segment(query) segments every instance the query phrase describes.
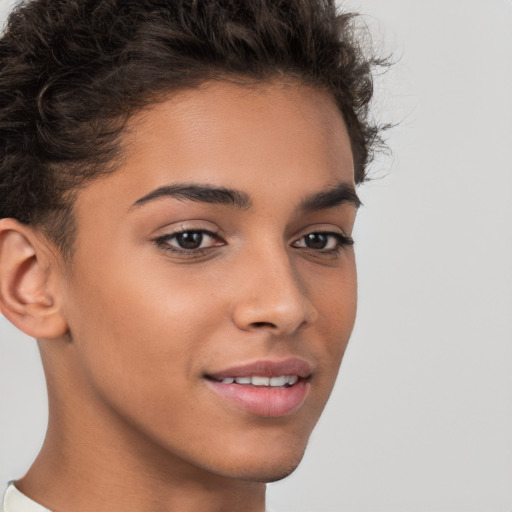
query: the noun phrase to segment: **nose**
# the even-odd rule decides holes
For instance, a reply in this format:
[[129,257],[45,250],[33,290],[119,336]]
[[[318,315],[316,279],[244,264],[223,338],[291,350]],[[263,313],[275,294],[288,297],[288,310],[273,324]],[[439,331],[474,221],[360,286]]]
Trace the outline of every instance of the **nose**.
[[244,267],[241,271],[237,287],[237,297],[232,312],[233,320],[237,327],[245,331],[266,330],[275,335],[289,335],[306,325],[313,323],[317,317],[317,312],[309,298],[297,273],[292,266],[288,255],[284,250],[277,254],[266,254],[254,255],[249,259],[244,259]]

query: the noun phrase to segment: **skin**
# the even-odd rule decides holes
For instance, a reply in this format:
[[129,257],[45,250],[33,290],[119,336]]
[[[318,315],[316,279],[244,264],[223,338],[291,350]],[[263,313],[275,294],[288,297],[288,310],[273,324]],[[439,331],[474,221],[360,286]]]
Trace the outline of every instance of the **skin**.
[[[247,87],[226,83],[210,83],[193,90],[179,92],[133,118],[126,130],[123,165],[109,177],[95,180],[79,192],[74,207],[78,228],[75,252],[69,265],[38,231],[9,219],[0,222],[0,272],[9,277],[17,269],[17,279],[4,278],[2,312],[21,329],[38,338],[48,386],[50,411],[48,434],[40,454],[26,476],[17,482],[18,489],[54,511],[217,511],[236,510],[263,512],[266,483],[285,477],[300,463],[310,434],[330,396],[356,314],[356,274],[353,247],[339,244],[335,235],[327,235],[327,250],[308,247],[303,236],[324,231],[350,237],[357,209],[351,201],[313,211],[299,210],[305,198],[340,186],[354,188],[352,154],[344,121],[327,93],[291,82],[274,82]],[[262,360],[280,360],[297,357],[312,366],[307,397],[298,409],[282,417],[265,417],[248,412],[214,393],[204,375],[240,364]],[[252,204],[241,208],[163,196],[136,205],[138,200],[158,188],[178,183],[230,188],[244,193]],[[203,236],[202,250],[185,253],[172,235],[177,230],[211,230],[216,236]]]

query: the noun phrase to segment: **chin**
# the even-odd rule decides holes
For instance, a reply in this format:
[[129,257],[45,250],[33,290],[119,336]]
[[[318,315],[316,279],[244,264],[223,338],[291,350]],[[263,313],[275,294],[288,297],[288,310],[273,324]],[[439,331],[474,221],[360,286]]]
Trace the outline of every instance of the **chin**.
[[297,467],[299,463],[292,465],[286,468],[275,468],[272,473],[268,468],[265,473],[255,474],[250,478],[245,478],[244,480],[261,483],[270,483],[279,481],[289,476]]
[[278,481],[287,477],[297,468],[304,456],[305,447],[298,451],[293,450],[286,454],[280,453],[276,453],[270,450],[261,449],[257,458],[251,457],[244,457],[237,460],[237,462],[243,461],[243,466],[236,464],[229,468],[224,468],[223,475],[231,478],[235,478],[239,480],[263,483],[269,483]]

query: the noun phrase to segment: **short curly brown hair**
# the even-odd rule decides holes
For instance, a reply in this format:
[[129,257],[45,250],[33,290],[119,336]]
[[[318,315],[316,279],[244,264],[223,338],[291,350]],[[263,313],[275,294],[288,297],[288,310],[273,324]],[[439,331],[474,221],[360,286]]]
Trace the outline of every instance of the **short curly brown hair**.
[[131,116],[166,93],[196,86],[207,80],[239,79],[251,81],[267,81],[283,75],[331,92],[346,122],[352,146],[356,184],[364,181],[374,148],[381,142],[380,128],[369,121],[368,110],[373,93],[372,70],[385,62],[365,52],[354,33],[353,14],[337,12],[334,0],[30,0],[21,4],[10,16],[0,43],[0,218],[11,217],[23,223],[40,226],[65,255],[70,253],[74,235],[72,208],[74,192],[96,176],[113,171],[120,154],[120,134]]

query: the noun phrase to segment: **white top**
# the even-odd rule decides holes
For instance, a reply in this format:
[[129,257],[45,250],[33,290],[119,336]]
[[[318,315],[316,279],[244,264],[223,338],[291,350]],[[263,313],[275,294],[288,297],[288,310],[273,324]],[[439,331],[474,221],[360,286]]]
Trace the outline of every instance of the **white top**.
[[5,493],[3,503],[3,507],[0,512],[53,512],[32,500],[19,491],[14,485],[11,481]]
[[14,486],[14,482],[11,482],[5,492],[2,511],[5,512],[51,512],[50,510],[33,501],[22,493]]

